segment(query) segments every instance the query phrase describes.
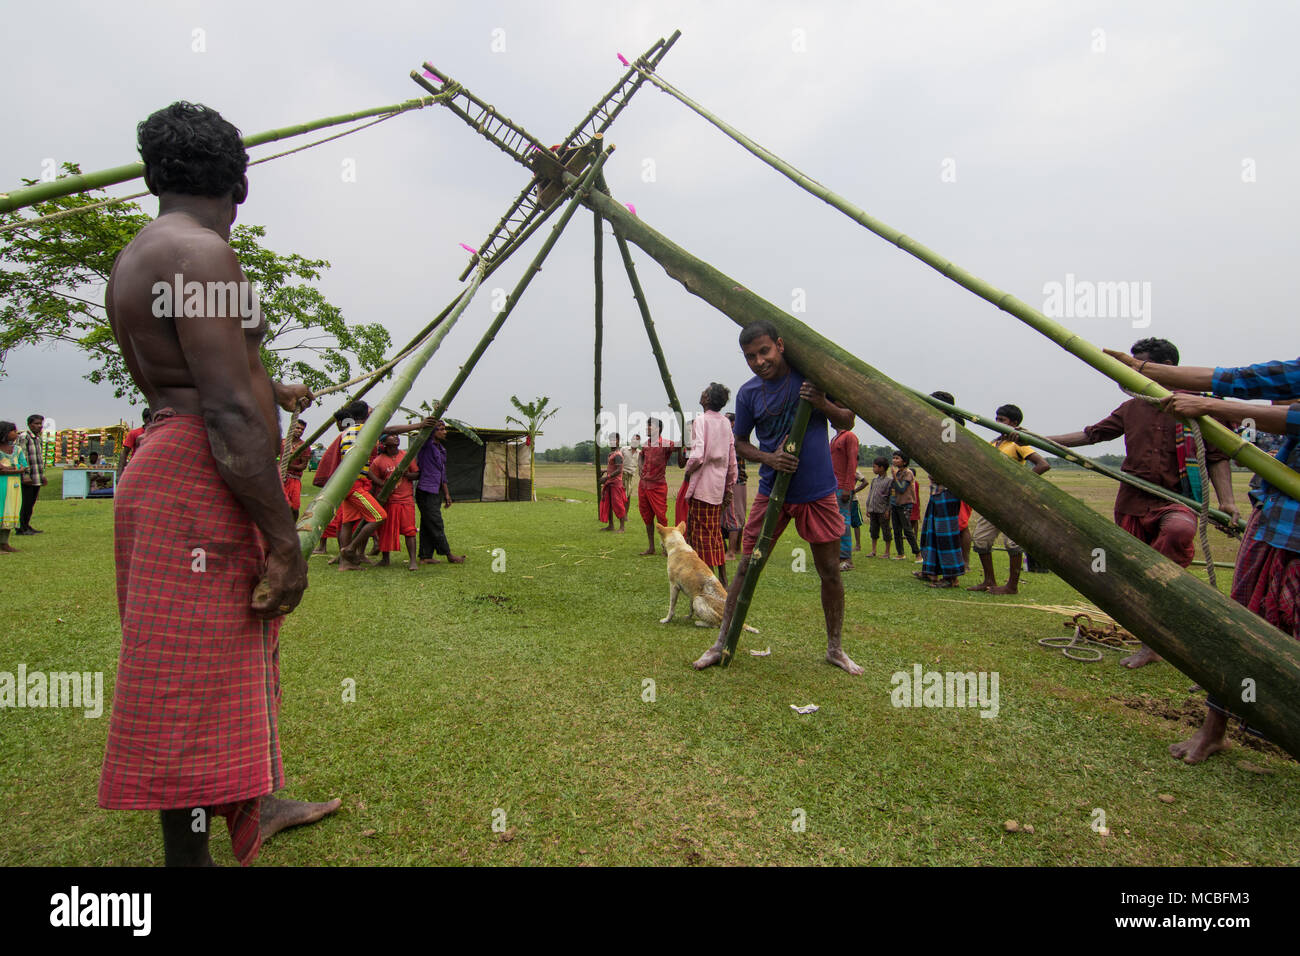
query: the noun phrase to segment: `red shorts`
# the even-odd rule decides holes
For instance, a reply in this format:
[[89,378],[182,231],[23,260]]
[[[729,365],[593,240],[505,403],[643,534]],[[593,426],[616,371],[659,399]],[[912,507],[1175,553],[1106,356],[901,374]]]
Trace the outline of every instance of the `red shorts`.
[[286,476],[283,485],[287,501],[291,509],[295,510],[299,510],[301,505],[301,478],[293,476]]
[[649,525],[652,520],[657,520],[659,524],[667,524],[667,484],[646,485],[643,481],[638,487],[637,495],[640,514],[644,522]]
[[415,505],[413,499],[398,499],[394,497],[389,500],[387,510],[387,518],[380,526],[377,532],[378,546],[381,552],[400,552],[403,548],[403,538],[414,537],[417,533]]
[[368,478],[358,477],[339,508],[340,520],[345,523],[357,521],[378,522],[385,520],[387,513],[370,492],[371,483]]
[[[844,520],[840,512],[836,493],[832,492],[824,497],[812,502],[794,504],[786,503],[782,506],[773,536],[773,543],[778,539],[788,523],[793,519],[799,536],[811,544],[839,541],[845,532]],[[760,494],[754,498],[742,536],[742,554],[750,556],[759,537],[767,510],[768,496]]]

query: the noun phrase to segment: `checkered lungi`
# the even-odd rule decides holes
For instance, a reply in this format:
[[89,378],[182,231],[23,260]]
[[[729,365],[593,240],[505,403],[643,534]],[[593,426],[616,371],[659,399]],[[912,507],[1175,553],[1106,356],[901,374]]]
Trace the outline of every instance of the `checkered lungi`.
[[725,564],[725,546],[721,528],[722,504],[710,504],[696,498],[688,500],[686,540],[708,567],[716,567]]
[[260,798],[284,785],[277,724],[280,698],[277,621],[265,622],[251,614],[250,599],[265,566],[265,550],[256,526],[217,472],[203,418],[156,410],[148,434],[117,487],[114,506],[117,596],[123,635],[98,798],[99,806],[116,809],[183,809],[204,807],[226,816],[236,856],[246,865],[258,854]]
[[747,483],[738,482],[733,487],[733,494],[730,505],[723,517],[722,526],[725,534],[743,530],[746,522],[748,507]]
[[966,572],[960,540],[959,516],[961,502],[951,491],[946,490],[930,495],[923,521],[920,542],[923,574],[944,577],[955,577]]

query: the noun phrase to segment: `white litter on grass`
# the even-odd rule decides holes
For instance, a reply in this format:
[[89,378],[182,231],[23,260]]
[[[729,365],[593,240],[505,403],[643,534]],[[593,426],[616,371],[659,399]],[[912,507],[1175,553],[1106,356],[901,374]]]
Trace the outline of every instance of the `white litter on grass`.
[[792,704],[790,704],[791,709],[800,714],[808,714],[816,712],[820,709],[818,705],[814,704],[809,704],[802,707]]
[[771,652],[770,646],[766,649],[761,651],[750,649],[749,652],[751,656],[762,657],[770,656]]

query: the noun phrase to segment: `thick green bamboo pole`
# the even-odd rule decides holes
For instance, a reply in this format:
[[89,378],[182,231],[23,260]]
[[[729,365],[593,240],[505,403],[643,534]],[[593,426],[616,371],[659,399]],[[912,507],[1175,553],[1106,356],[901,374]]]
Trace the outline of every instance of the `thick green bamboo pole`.
[[[143,176],[144,168],[140,161],[119,166],[12,190],[7,193],[0,193],[0,213],[25,207],[41,201],[133,180]],[[421,109],[439,102],[438,96],[428,96],[397,103],[270,130],[244,137],[243,145],[251,147],[378,115],[403,113],[415,109]]]
[[[603,337],[603,231],[604,221],[597,212],[593,211],[594,239],[594,311],[595,329],[594,352],[594,433],[593,462],[595,470],[596,495],[600,499],[602,469],[600,459],[600,420],[602,407],[601,388]],[[622,440],[626,441],[626,436],[619,436]]]
[[[573,190],[572,198],[536,255],[508,297],[503,308],[497,315],[432,411],[432,417],[442,416],[519,301],[523,293],[538,272],[565,227],[581,204],[583,194],[590,189],[605,162],[614,149],[612,145],[602,152]],[[431,429],[424,429],[413,434],[403,461],[414,459],[431,436]],[[381,502],[387,501],[405,469],[399,464],[382,488],[378,497]]]
[[[305,557],[316,547],[325,528],[367,462],[371,451],[383,430],[412,386],[416,377],[425,367],[470,302],[484,277],[483,271],[477,271],[446,320],[421,348],[395,373],[392,387],[379,402],[362,428],[355,443],[319,494],[307,507],[297,525],[302,551]],[[405,467],[395,473],[404,475]]]
[[[767,150],[657,76],[638,60],[638,67],[651,82],[690,108],[754,155],[801,187],[963,287],[1027,324],[1108,377],[1137,394],[1159,399],[1167,398],[1171,392],[1106,354],[1099,348],[1021,300],[981,279],[874,217]],[[1209,416],[1197,418],[1204,439],[1293,498],[1300,499],[1300,475]]]
[[[1292,754],[1300,758],[1300,643],[1178,567],[1077,500],[1018,466],[966,429],[945,429],[941,414],[878,371],[722,273],[672,243],[608,197],[592,191],[586,201],[612,223],[615,229],[657,261],[671,277],[743,326],[758,319],[771,320],[785,340],[787,359],[817,386],[841,401],[897,446],[906,446],[936,477],[1120,623]],[[1242,700],[1248,686],[1254,699]]]
[[[962,417],[982,426],[1005,435],[1017,434],[1020,443],[1032,446],[1115,480],[1131,485],[1163,499],[1185,505],[1199,513],[1200,502],[1133,475],[1089,459],[1066,447],[1022,428],[1013,428],[950,404],[914,389],[908,389],[912,394],[931,405],[952,415]],[[1244,531],[1246,520],[1240,518],[1235,521],[1225,512],[1211,507],[1208,514],[1226,530],[1234,528],[1238,531]]]
[[[722,667],[727,667],[733,658],[760,575],[770,556],[772,542],[788,488],[793,476],[792,472],[776,472],[762,527],[749,561],[728,628],[720,663]],[[794,418],[783,446],[784,451],[797,457],[800,453],[804,437],[811,417],[812,406],[802,398],[797,404]]]

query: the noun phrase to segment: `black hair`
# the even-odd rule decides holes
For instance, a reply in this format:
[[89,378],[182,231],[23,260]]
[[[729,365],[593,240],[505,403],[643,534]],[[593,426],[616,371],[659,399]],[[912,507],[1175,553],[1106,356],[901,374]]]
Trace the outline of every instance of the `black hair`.
[[142,421],[147,422],[151,421],[152,417],[152,412],[150,408],[146,407],[142,411]]
[[767,320],[758,320],[743,327],[739,337],[739,345],[743,348],[758,338],[764,336],[770,337],[774,344],[780,336],[777,329],[773,323]]
[[647,423],[647,427],[651,424],[655,424],[657,433],[662,437],[663,427],[663,422],[657,418],[648,418]]
[[929,394],[930,396],[951,405],[955,405],[955,397],[949,392],[941,390],[937,390]]
[[890,460],[883,456],[877,456],[874,460],[873,465],[881,467],[888,468],[890,464]]
[[704,391],[703,396],[705,409],[713,411],[720,411],[730,398],[730,390],[722,384],[713,382]]
[[620,443],[616,440],[621,437],[619,433],[615,432],[610,434],[611,442],[611,446],[615,446]]
[[995,411],[995,417],[1005,417],[1011,421],[1013,425],[1020,425],[1023,421],[1023,412],[1019,407],[1013,404],[1007,404],[998,407]]
[[370,410],[369,404],[358,398],[345,407],[345,418],[351,419],[355,423],[360,423],[366,421],[369,416]]
[[1148,355],[1148,360],[1152,363],[1177,366],[1180,358],[1178,348],[1164,338],[1143,338],[1132,345],[1130,351],[1131,355],[1144,354]]
[[6,439],[10,431],[17,431],[17,427],[15,423],[7,421],[0,421],[0,442]]
[[893,456],[899,457],[902,461],[905,468],[910,464],[910,458],[900,450],[893,453]]
[[150,191],[157,196],[169,192],[209,197],[221,197],[231,193],[237,205],[246,197],[245,174],[249,158],[242,142],[240,131],[217,112],[201,105],[178,101],[152,114],[137,126],[137,144],[145,169],[144,176]]
[[44,416],[37,413],[33,413],[27,417],[26,422],[29,428],[35,420],[43,420]]
[[305,433],[306,427],[307,429],[307,424],[304,420],[300,418],[295,422],[295,426],[302,426]]

